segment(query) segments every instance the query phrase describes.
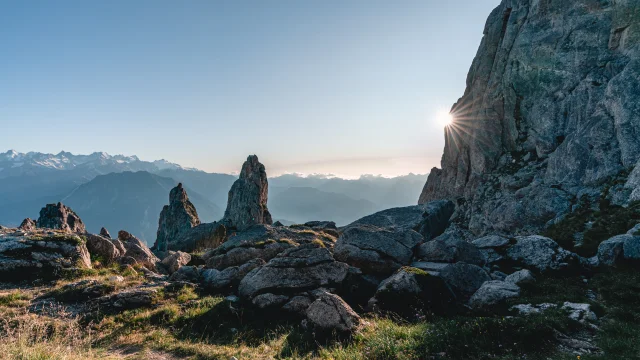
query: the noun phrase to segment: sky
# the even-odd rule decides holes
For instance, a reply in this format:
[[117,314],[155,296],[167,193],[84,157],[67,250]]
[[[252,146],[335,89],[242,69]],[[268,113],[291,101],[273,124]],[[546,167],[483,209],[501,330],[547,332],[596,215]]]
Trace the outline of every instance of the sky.
[[500,0],[306,0],[198,0],[20,1],[0,0],[0,127],[3,133],[0,150],[34,151],[56,153],[62,150],[81,154],[103,151],[113,154],[136,155],[145,160],[163,159],[211,172],[236,173],[248,154],[257,154],[271,176],[286,173],[324,173],[347,177],[369,174],[396,176],[412,172],[424,174],[439,164],[444,143],[442,116],[464,92],[466,75],[480,43],[486,18]]

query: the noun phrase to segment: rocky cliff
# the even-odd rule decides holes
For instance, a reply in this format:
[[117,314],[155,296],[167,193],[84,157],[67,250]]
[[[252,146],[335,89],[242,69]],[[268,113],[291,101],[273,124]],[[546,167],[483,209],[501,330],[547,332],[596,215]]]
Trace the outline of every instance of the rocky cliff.
[[640,150],[640,2],[633,0],[585,0],[563,1],[541,0],[504,0],[488,17],[482,42],[469,72],[466,91],[452,109],[455,120],[445,131],[446,143],[440,169],[433,168],[418,203],[445,198],[458,200],[456,219],[477,234],[493,231],[504,232],[532,232],[551,224],[573,210],[581,198],[596,202],[604,200],[621,206],[640,199]]

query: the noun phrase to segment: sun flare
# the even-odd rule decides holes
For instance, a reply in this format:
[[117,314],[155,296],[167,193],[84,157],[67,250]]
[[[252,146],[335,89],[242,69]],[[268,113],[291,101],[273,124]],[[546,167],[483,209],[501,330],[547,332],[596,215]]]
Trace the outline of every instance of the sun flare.
[[454,119],[453,115],[449,112],[445,110],[443,110],[438,112],[437,117],[437,122],[441,125],[446,127],[452,125],[454,120]]

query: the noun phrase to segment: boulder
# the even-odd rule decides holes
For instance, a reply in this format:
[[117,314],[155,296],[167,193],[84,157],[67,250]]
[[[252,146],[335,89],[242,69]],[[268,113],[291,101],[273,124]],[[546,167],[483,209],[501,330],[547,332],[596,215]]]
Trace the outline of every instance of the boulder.
[[482,285],[484,283],[491,280],[490,275],[482,268],[475,265],[463,263],[455,263],[447,266],[439,272],[439,275],[449,286],[458,299],[463,300],[469,299]]
[[52,231],[46,232],[39,230],[27,234],[23,232],[0,232],[0,282],[15,282],[25,280],[48,279],[58,279],[64,276],[65,272],[77,269],[91,269],[91,260],[84,239],[77,235],[61,231]]
[[240,282],[238,290],[240,297],[247,299],[252,299],[263,293],[272,293],[276,295],[291,295],[309,290],[340,285],[345,278],[350,267],[346,264],[336,261],[328,250],[316,244],[306,244],[288,249],[272,259],[266,265],[253,269]]
[[175,271],[169,278],[170,281],[175,282],[188,282],[196,284],[200,282],[201,278],[201,272],[199,268],[194,266],[182,266]]
[[131,234],[123,230],[118,232],[118,239],[122,244],[125,249],[125,252],[124,256],[134,258],[137,263],[141,264],[151,270],[156,269],[156,264],[160,261],[146,245],[146,244]]
[[39,228],[53,229],[60,230],[64,232],[75,233],[85,233],[86,231],[85,225],[76,213],[68,207],[59,202],[56,204],[48,204],[43,208],[40,211],[39,217],[37,221],[37,224]]
[[168,272],[169,274],[173,274],[175,272],[181,267],[187,265],[191,260],[191,255],[180,251],[174,252],[170,251],[169,255],[160,262]]
[[426,262],[464,262],[481,266],[485,264],[485,257],[476,246],[463,240],[458,239],[451,235],[446,234],[438,237],[421,245],[418,250],[418,258]]
[[243,231],[231,234],[228,240],[215,249],[207,252],[203,255],[203,260],[207,262],[207,267],[222,270],[228,267],[239,266],[250,260],[258,258],[268,261],[283,251],[297,245],[310,243],[318,241],[328,248],[333,247],[335,239],[326,233],[318,232],[308,229],[302,229],[287,227],[276,227],[264,225],[256,225]]
[[564,270],[579,265],[579,257],[575,254],[561,248],[556,242],[551,239],[541,236],[533,235],[535,236],[521,236],[515,238],[515,243],[506,250],[505,258],[518,265],[541,272]]
[[420,205],[388,209],[362,218],[346,226],[344,229],[348,229],[354,227],[370,226],[403,232],[411,230],[418,231],[427,241],[443,233],[449,224],[449,220],[455,209],[455,205],[449,201],[436,201]]
[[507,300],[521,296],[520,295],[520,288],[515,284],[510,282],[495,280],[484,282],[482,285],[472,296],[468,304],[475,310],[490,311],[494,312],[507,309]]
[[362,269],[364,273],[385,274],[391,274],[402,266],[409,265],[412,259],[414,250],[424,239],[420,234],[413,230],[391,230],[368,225],[351,225],[345,229],[335,245],[334,254],[336,259]]
[[300,316],[305,316],[307,310],[313,301],[310,297],[306,296],[302,296],[298,295],[300,296],[295,296],[284,305],[282,306],[282,310],[286,311],[292,314]]
[[252,270],[258,267],[265,265],[267,263],[262,259],[259,258],[250,260],[246,263],[239,266],[228,267],[221,271],[216,269],[204,269],[202,272],[202,284],[204,288],[215,291],[234,290],[239,284],[242,279]]
[[229,193],[228,202],[223,221],[226,224],[241,231],[257,224],[272,224],[272,217],[267,208],[268,188],[267,176],[264,165],[260,163],[256,155],[250,155],[244,163],[240,172],[239,179],[234,182]]
[[522,269],[524,270],[517,271],[505,277],[504,281],[510,283],[520,286],[523,285],[531,284],[535,282],[535,278],[532,273],[532,272],[526,269]]
[[88,234],[86,235],[87,241],[86,245],[90,254],[99,259],[106,264],[112,263],[125,254],[126,250],[121,242],[117,240],[113,240],[99,235]]
[[455,302],[455,296],[449,287],[441,277],[434,276],[420,269],[408,267],[403,267],[390,277],[384,280],[379,286],[374,296],[369,302],[369,309],[376,311],[387,311],[395,313],[405,317],[412,318],[417,314],[425,312],[439,313],[441,314],[446,312],[452,308]]
[[88,305],[88,311],[106,313],[117,313],[128,310],[151,306],[157,296],[157,289],[137,289],[128,290],[118,293],[101,297],[93,300]]
[[24,219],[18,228],[19,230],[28,231],[32,231],[36,229],[36,222],[30,218],[25,218],[27,219]]
[[597,256],[599,263],[603,265],[616,267],[640,261],[640,236],[628,234],[624,234],[615,236],[601,243],[598,248]]
[[360,317],[337,295],[325,292],[318,297],[306,310],[306,321],[305,325],[319,338],[332,335],[336,333],[340,335],[348,335],[353,333],[357,328],[361,321]]
[[597,320],[597,316],[591,309],[591,305],[584,303],[579,303],[565,302],[561,308],[563,310],[567,310],[569,318],[576,321],[585,322],[589,321],[592,322]]
[[108,230],[104,227],[102,227],[100,231],[99,235],[108,239],[111,239],[111,236]]
[[227,229],[223,224],[216,222],[211,223],[203,223],[184,231],[177,239],[172,246],[175,250],[179,250],[187,252],[194,252],[206,249],[212,249],[216,248],[226,241],[227,237]]
[[159,251],[177,250],[178,248],[174,242],[180,238],[183,234],[201,223],[195,207],[190,201],[186,192],[181,183],[180,183],[170,191],[169,200],[169,205],[165,205],[160,214],[159,222],[156,241],[152,249]]
[[483,255],[486,260],[489,264],[497,263],[504,260],[504,256],[506,248],[510,245],[510,240],[504,237],[496,235],[491,235],[482,237],[472,241],[471,243],[476,246]]
[[264,293],[253,298],[252,303],[255,306],[260,309],[272,308],[280,306],[289,301],[289,297],[284,295],[277,295],[270,293]]

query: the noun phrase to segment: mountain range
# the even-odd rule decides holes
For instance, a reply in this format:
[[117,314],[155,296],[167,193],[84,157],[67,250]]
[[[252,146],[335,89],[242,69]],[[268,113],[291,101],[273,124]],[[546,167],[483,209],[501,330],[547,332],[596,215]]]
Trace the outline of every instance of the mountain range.
[[[11,150],[0,154],[0,224],[18,225],[26,215],[36,219],[43,204],[61,201],[75,210],[85,222],[89,231],[96,232],[103,226],[114,232],[123,228],[137,235],[149,244],[155,242],[159,213],[168,202],[169,190],[179,182],[183,183],[203,222],[216,221],[222,217],[230,188],[237,176],[228,174],[212,173],[185,167],[164,160],[144,161],[135,156],[111,155],[99,151],[88,155],[75,155],[64,151],[57,154],[45,154],[36,152],[22,153]],[[312,220],[332,220],[341,226],[363,216],[382,209],[415,204],[427,176],[411,174],[393,178],[365,175],[353,180],[324,175],[287,174],[269,178],[269,206],[274,218],[286,224],[301,223]]]

